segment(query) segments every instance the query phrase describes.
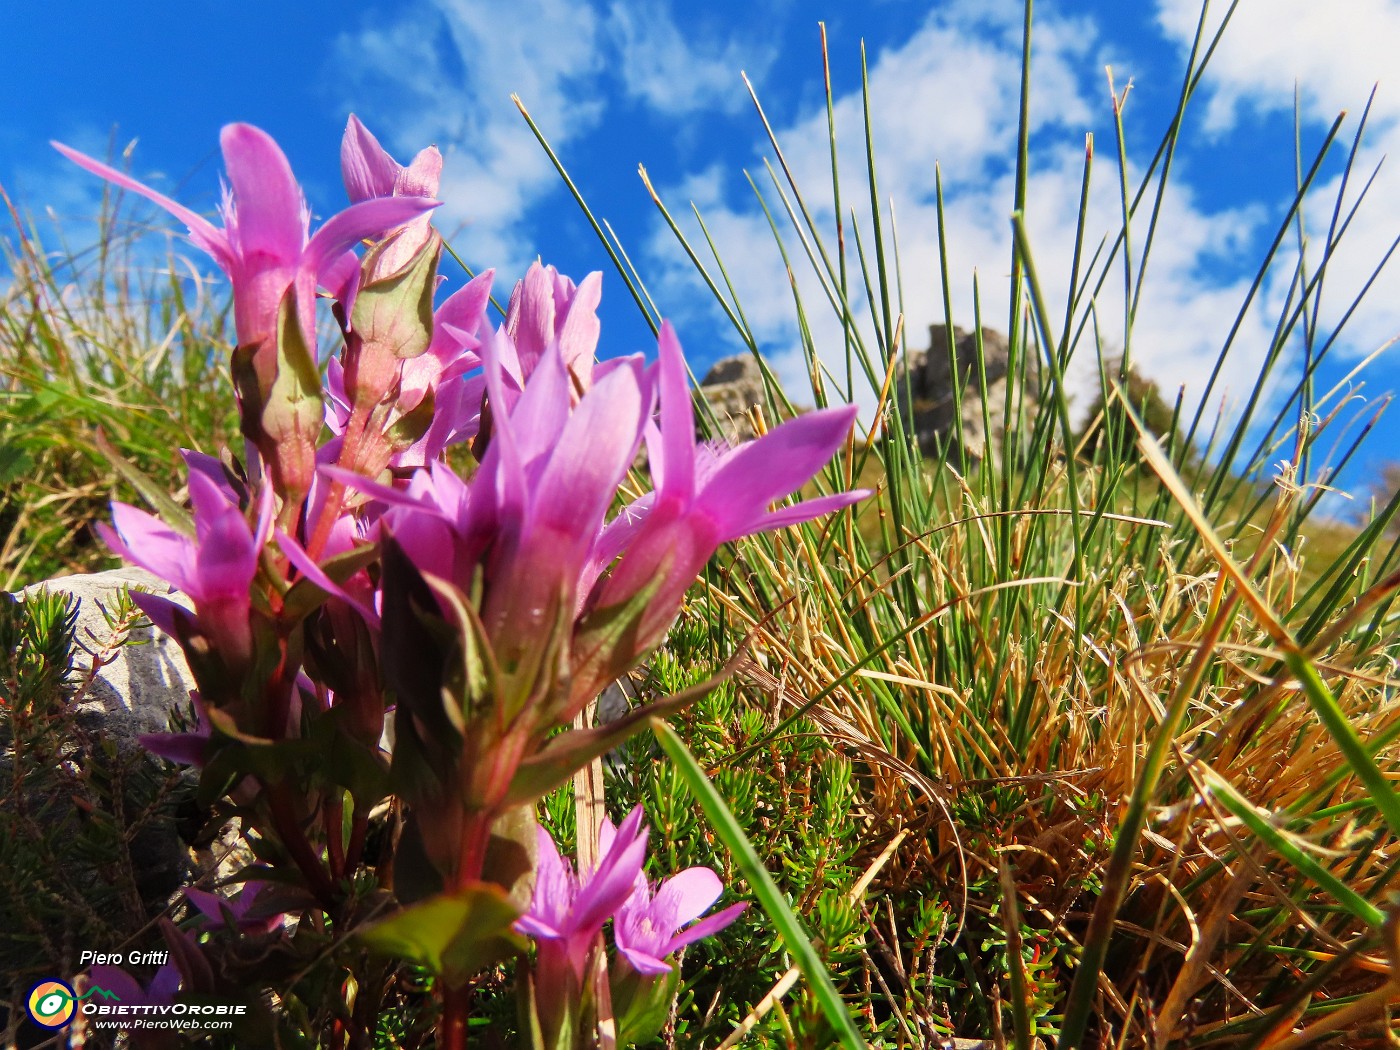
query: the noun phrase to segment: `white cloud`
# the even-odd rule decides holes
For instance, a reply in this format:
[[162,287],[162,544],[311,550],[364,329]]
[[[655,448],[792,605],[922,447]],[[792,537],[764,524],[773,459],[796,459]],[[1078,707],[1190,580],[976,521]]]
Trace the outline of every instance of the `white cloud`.
[[[1359,108],[1375,83],[1391,71],[1400,43],[1400,4],[1393,0],[1348,0],[1343,4],[1318,3],[1313,0],[1247,0],[1240,4],[1211,63],[1208,126],[1225,131],[1241,118],[1246,105],[1262,111],[1292,110],[1294,84],[1300,85],[1302,113],[1312,119],[1329,124],[1340,110]],[[1167,37],[1186,47],[1190,44],[1200,17],[1201,0],[1157,0],[1157,20]],[[1217,4],[1207,23],[1208,35],[1218,28],[1228,4]]]
[[414,0],[397,22],[377,23],[339,38],[332,70],[352,106],[356,95],[372,100],[359,114],[400,157],[436,141],[445,154],[440,225],[448,232],[461,227],[453,242],[471,265],[493,265],[506,274],[522,272],[537,250],[528,237],[529,210],[548,193],[563,191],[560,179],[508,96],[518,94],[557,152],[584,138],[600,124],[609,97],[621,92],[663,116],[673,117],[708,109],[729,110],[743,101],[738,69],[765,70],[777,53],[770,44],[680,32],[665,6],[639,0],[615,0],[608,8],[566,0],[518,0],[506,9],[472,0]]
[[711,37],[683,34],[672,18],[667,4],[650,0],[615,1],[610,5],[607,27],[617,51],[620,72],[626,92],[660,114],[678,116],[705,109],[734,112],[748,100],[738,74],[744,70],[757,79],[776,57],[776,48],[753,35],[735,36],[721,43]]
[[[927,345],[927,325],[943,319],[933,164],[942,166],[953,319],[972,327],[972,273],[978,273],[983,323],[1006,328],[1020,37],[1019,4],[958,2],[941,8],[906,43],[871,57],[871,88],[882,207],[892,200],[898,219],[908,344],[915,349]],[[1187,412],[1195,410],[1250,288],[1262,234],[1271,234],[1285,215],[1287,201],[1269,200],[1220,208],[1195,189],[1216,177],[1205,156],[1180,154],[1162,211],[1132,335],[1133,358],[1170,400],[1184,386]],[[1063,322],[1087,128],[1112,129],[1103,72],[1107,49],[1084,19],[1049,17],[1036,22],[1032,115],[1036,130],[1026,219],[1056,333]],[[721,192],[730,183],[714,170],[665,194],[674,212],[695,192],[760,340],[791,391],[807,389],[790,289],[766,221],[747,200]],[[1286,302],[1296,253],[1289,239],[1272,274],[1243,316],[1208,402],[1207,416],[1222,408],[1228,422],[1251,394]],[[1230,95],[1241,119],[1267,106],[1292,106],[1292,75],[1280,82],[1273,68],[1294,58],[1267,50],[1285,37],[1270,23],[1262,60],[1250,54],[1261,24],[1280,16],[1265,0],[1245,0],[1233,38],[1237,46],[1212,73],[1222,85],[1207,102]],[[1323,338],[1350,305],[1400,228],[1400,183],[1379,185],[1329,266],[1322,316]],[[1330,106],[1365,101],[1370,74],[1334,72],[1349,63],[1347,44],[1359,32],[1390,33],[1395,4],[1368,30],[1365,15],[1380,6],[1366,3],[1345,17],[1347,28],[1300,34],[1298,73],[1327,72],[1306,115],[1331,120]],[[815,108],[777,130],[782,147],[833,250],[835,242],[825,110]],[[854,94],[838,99],[847,247],[856,266],[849,211],[855,205],[868,254],[873,244],[862,152],[861,98]],[[1399,261],[1351,319],[1338,349],[1345,357],[1368,353],[1400,332]],[[842,334],[765,177],[761,180],[784,231],[816,347],[827,364],[840,372]],[[1089,252],[1107,234],[1111,243],[1121,224],[1115,148],[1110,131],[1101,133],[1086,226]],[[665,302],[673,308],[705,298],[665,231],[657,231],[648,254],[662,267]],[[1106,353],[1121,351],[1124,331],[1121,260],[1107,279],[1095,306]],[[1351,200],[1382,151],[1400,152],[1392,103],[1381,98],[1373,115],[1372,145],[1363,151],[1348,194]],[[1082,412],[1096,392],[1093,334],[1082,342],[1067,379]],[[1331,175],[1319,186],[1307,213],[1313,268],[1340,181]],[[1266,387],[1263,408],[1269,418],[1301,374],[1296,332],[1292,351]],[[1143,250],[1151,198],[1132,229],[1135,262]],[[862,329],[870,330],[865,291],[857,284],[851,291]],[[1120,92],[1135,70],[1123,62],[1114,69]],[[1396,47],[1363,49],[1366,61]],[[1269,71],[1269,82],[1250,80],[1250,70]],[[1129,183],[1135,189],[1142,172],[1130,163]],[[1131,99],[1126,119],[1144,121]],[[1292,163],[1281,143],[1280,167]],[[868,410],[875,395],[857,393]],[[1194,19],[1198,0],[1184,0]],[[1333,47],[1323,58],[1307,50]]]
[[[972,327],[974,275],[978,274],[983,323],[1004,330],[1007,324],[1015,145],[1020,69],[1020,25],[1008,6],[960,4],[936,14],[903,44],[872,57],[870,76],[873,126],[887,248],[893,248],[888,208],[897,214],[907,344],[914,350],[927,345],[927,325],[944,320],[934,173],[939,164],[944,180],[948,266],[955,323]],[[1261,217],[1256,208],[1208,214],[1182,186],[1167,196],[1152,267],[1134,328],[1134,356],[1171,396],[1181,383],[1200,389],[1247,288],[1248,279],[1221,283],[1206,271],[1247,239]],[[1032,119],[1040,134],[1033,152],[1026,221],[1056,330],[1063,322],[1083,166],[1084,129],[1107,109],[1092,27],[1081,20],[1042,18],[1035,39]],[[722,176],[712,170],[665,194],[675,214],[687,196],[694,197],[734,279],[750,322],[790,389],[803,390],[806,381],[788,279],[781,267],[767,222],[756,208],[724,197]],[[834,258],[835,232],[825,109],[800,116],[777,134]],[[874,241],[864,174],[862,101],[855,93],[836,100],[847,246],[853,273],[857,264],[848,211],[854,205],[872,270]],[[784,230],[816,347],[833,370],[844,353],[841,330],[795,236]],[[1111,156],[1099,158],[1086,223],[1088,251],[1121,225],[1116,173]],[[1270,323],[1256,311],[1249,316],[1221,381],[1241,396],[1266,350]],[[656,233],[649,252],[662,267],[665,302],[673,308],[703,294],[665,231]],[[1121,276],[1111,276],[1096,307],[1108,353],[1122,349]],[[1082,409],[1092,398],[1093,338],[1083,341],[1070,378]],[[865,292],[857,282],[851,291],[863,330],[870,330]],[[783,208],[765,176],[761,182],[781,223]],[[1146,209],[1134,232],[1138,252],[1145,236]],[[856,400],[872,406],[875,393],[863,392]]]
[[[1253,113],[1291,113],[1297,85],[1299,112],[1308,130],[1305,142],[1319,143],[1320,133],[1344,110],[1350,114],[1332,165],[1313,194],[1304,216],[1315,261],[1343,185],[1339,162],[1374,86],[1376,93],[1354,172],[1345,191],[1350,203],[1383,157],[1400,153],[1400,86],[1388,78],[1400,49],[1400,0],[1350,0],[1345,4],[1324,5],[1302,0],[1245,0],[1234,16],[1208,73],[1207,129],[1220,133],[1233,128]],[[1324,330],[1338,322],[1400,231],[1400,172],[1385,164],[1340,248],[1329,263],[1323,317]],[[1342,346],[1355,357],[1366,354],[1400,334],[1400,265],[1387,268],[1344,333]],[[1196,0],[1157,0],[1157,19],[1164,32],[1183,49],[1189,45],[1198,15]]]

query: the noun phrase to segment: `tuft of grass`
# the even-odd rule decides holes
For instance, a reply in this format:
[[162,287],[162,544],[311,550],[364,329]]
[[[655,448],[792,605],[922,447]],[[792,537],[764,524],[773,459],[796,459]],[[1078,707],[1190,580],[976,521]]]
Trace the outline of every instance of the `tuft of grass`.
[[9,278],[0,294],[0,591],[66,573],[112,568],[118,563],[91,532],[90,522],[107,517],[109,501],[136,497],[98,448],[98,434],[103,433],[119,453],[178,497],[186,474],[178,448],[211,449],[234,443],[237,430],[225,360],[229,343],[227,296],[172,247],[154,256],[142,226],[124,212],[120,193],[105,193],[92,236],[75,249],[59,224],[43,225],[23,215],[0,189],[13,229],[1,243]]
[[[1325,158],[1344,156],[1343,192],[1367,174],[1354,170],[1366,112],[1346,143],[1340,117],[1315,156],[1298,158],[1299,178],[1196,409],[1158,403],[1147,428],[1137,418],[1150,392],[1134,379],[1132,330],[1176,153],[1218,36],[1198,29],[1173,119],[1149,163],[1130,166],[1122,134],[1122,97],[1113,97],[1122,224],[1093,252],[1081,219],[1066,303],[1047,303],[1024,222],[1033,21],[1027,2],[1010,288],[1009,386],[996,456],[969,457],[960,422],[934,460],[925,462],[897,387],[906,350],[896,231],[880,203],[866,83],[865,164],[853,192],[842,174],[831,120],[832,199],[869,207],[819,223],[755,97],[775,160],[749,182],[774,231],[774,266],[809,267],[823,297],[809,304],[793,281],[794,325],[804,342],[813,404],[867,389],[881,409],[815,487],[825,493],[862,481],[878,489],[873,500],[836,518],[741,541],[694,596],[718,653],[752,631],[759,665],[739,683],[737,716],[762,719],[763,732],[699,754],[717,783],[778,761],[790,783],[849,765],[861,829],[832,828],[829,846],[855,874],[882,859],[865,899],[872,915],[847,956],[827,960],[875,1046],[923,1046],[952,1032],[1058,1046],[1275,1045],[1340,1032],[1371,1034],[1400,996],[1391,925],[1397,841],[1390,781],[1400,769],[1396,691],[1397,496],[1360,529],[1346,530],[1319,512],[1327,480],[1359,451],[1374,414],[1356,415],[1342,385],[1321,390],[1317,377],[1370,281],[1348,291],[1352,308],[1331,332],[1317,323],[1328,263],[1366,201],[1334,201],[1330,226],[1303,239],[1300,218]],[[1210,410],[1219,376],[1264,282],[1281,273],[1290,289],[1275,318],[1273,340],[1240,414],[1222,421]],[[748,349],[761,349],[713,242],[692,243],[649,182],[645,188]],[[1100,396],[1090,429],[1074,432],[1064,376],[1077,355],[1096,363]],[[980,303],[964,318],[944,299],[945,321],[980,333],[976,357],[950,368],[987,392]],[[776,825],[764,837],[769,868],[795,877],[793,832]],[[752,1045],[806,1045],[784,1021],[779,995]],[[642,277],[593,222],[647,318],[655,314]],[[828,308],[841,326],[843,347],[814,346],[809,320]],[[1106,333],[1097,302],[1122,294],[1124,328]],[[808,399],[808,391],[783,391],[769,378],[770,408]],[[1086,200],[1095,162],[1091,145],[1083,169]],[[941,223],[938,244],[947,286],[948,254]],[[948,917],[931,941],[930,913]]]

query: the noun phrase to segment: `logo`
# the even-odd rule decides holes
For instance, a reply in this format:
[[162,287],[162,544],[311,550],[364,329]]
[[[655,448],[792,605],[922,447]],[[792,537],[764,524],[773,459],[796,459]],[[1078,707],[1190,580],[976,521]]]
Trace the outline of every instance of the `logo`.
[[39,983],[31,990],[27,1002],[29,1014],[35,1022],[46,1027],[57,1028],[67,1025],[72,1018],[75,1011],[76,996],[71,988],[65,982],[54,980],[47,980]]
[[119,1000],[118,996],[109,990],[94,986],[81,996],[77,996],[69,985],[59,980],[49,979],[35,985],[28,996],[27,1006],[30,1017],[39,1025],[50,1028],[61,1028],[70,1023],[75,1012],[77,1003],[96,994],[106,1000]]

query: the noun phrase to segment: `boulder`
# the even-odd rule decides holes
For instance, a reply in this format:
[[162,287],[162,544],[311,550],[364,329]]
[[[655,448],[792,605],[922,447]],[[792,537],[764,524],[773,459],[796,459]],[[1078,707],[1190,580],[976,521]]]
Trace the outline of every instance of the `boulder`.
[[[959,431],[968,457],[975,461],[989,455],[997,463],[1002,442],[1008,389],[1009,351],[1006,336],[989,328],[982,328],[981,349],[986,378],[985,416],[991,421],[991,434],[987,434],[978,358],[978,342],[975,334],[958,327],[953,328],[957,375],[948,351],[948,333],[945,325],[931,324],[928,349],[908,353],[907,362],[895,379],[924,455],[935,456],[941,444],[950,443],[949,463],[956,463],[958,455],[956,444]],[[1035,389],[1032,377],[1028,376],[1027,397],[1033,398]],[[954,393],[961,392],[961,413]],[[961,427],[954,425],[960,415]]]
[[149,572],[132,566],[100,573],[72,575],[35,584],[21,592],[26,595],[41,588],[68,593],[78,602],[73,667],[76,684],[75,709],[83,723],[125,744],[144,733],[166,732],[171,708],[186,703],[196,684],[178,644],[141,617],[129,631],[109,622],[107,614],[115,614],[119,592],[125,587],[165,596],[189,608],[189,599]]
[[749,411],[756,407],[766,407],[767,403],[762,369],[752,354],[744,353],[719,360],[709,371],[701,382],[699,393],[712,408],[720,424],[722,436],[730,445],[756,437]]

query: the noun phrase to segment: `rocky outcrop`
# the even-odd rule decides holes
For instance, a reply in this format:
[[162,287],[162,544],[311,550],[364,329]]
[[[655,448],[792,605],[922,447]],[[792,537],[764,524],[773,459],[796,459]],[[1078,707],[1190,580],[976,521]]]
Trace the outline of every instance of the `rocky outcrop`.
[[41,588],[71,594],[78,606],[74,640],[75,711],[84,726],[124,745],[140,734],[166,732],[171,708],[186,703],[196,684],[178,644],[139,616],[129,630],[113,620],[122,588],[137,589],[167,597],[189,608],[189,599],[149,572],[131,566],[105,572],[61,577],[25,589],[25,596]]
[[766,407],[767,403],[762,370],[752,354],[744,353],[719,360],[709,371],[701,382],[699,392],[712,408],[720,424],[722,436],[730,445],[756,437],[750,413],[754,407]]
[[[953,329],[955,356],[950,358],[946,325],[930,325],[929,349],[908,353],[907,364],[896,377],[898,394],[903,400],[924,455],[934,456],[945,442],[949,447],[948,463],[957,463],[959,433],[967,455],[976,461],[990,454],[996,461],[1002,443],[1008,389],[1009,351],[1006,336],[989,328],[982,328],[981,351],[987,381],[984,412],[976,334],[957,327]],[[1034,397],[1034,388],[1028,379],[1027,397]]]

